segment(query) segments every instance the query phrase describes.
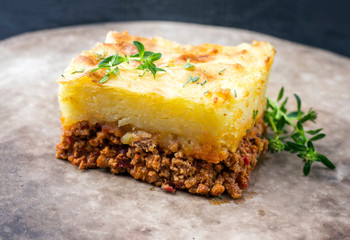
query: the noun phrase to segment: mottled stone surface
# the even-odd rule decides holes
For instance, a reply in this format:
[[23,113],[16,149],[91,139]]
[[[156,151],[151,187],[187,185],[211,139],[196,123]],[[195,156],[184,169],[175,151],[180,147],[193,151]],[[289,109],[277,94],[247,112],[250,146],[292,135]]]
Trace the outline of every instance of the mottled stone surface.
[[[296,44],[256,33],[234,29],[167,22],[135,22],[92,25],[37,32],[22,35],[0,42],[0,234],[1,239],[197,239],[349,239],[350,231],[350,137],[350,60],[328,52]],[[116,176],[101,170],[80,171],[68,162],[55,159],[55,145],[59,142],[60,127],[56,80],[73,56],[90,47],[97,41],[103,41],[107,30],[128,31],[132,34],[151,36],[157,35],[183,43],[197,44],[206,42],[230,45],[234,45],[244,41],[269,40],[275,46],[277,53],[270,80],[269,95],[275,97],[282,84],[290,97],[295,91],[302,97],[305,111],[312,106],[319,114],[318,123],[311,128],[323,127],[328,136],[316,144],[317,148],[332,159],[337,166],[337,170],[329,170],[319,164],[314,165],[309,177],[303,177],[301,160],[289,154],[266,155],[258,164],[247,190],[242,199],[232,200],[225,196],[223,202],[217,199],[196,196],[183,192],[178,192],[174,195],[165,193],[161,190],[127,176]]]

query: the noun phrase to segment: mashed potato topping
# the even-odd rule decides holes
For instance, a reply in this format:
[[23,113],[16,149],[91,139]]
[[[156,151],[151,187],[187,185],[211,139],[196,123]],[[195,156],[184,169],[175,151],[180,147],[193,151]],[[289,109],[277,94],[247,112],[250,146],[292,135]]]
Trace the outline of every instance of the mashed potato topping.
[[[160,38],[145,38],[132,36],[127,33],[110,32],[107,36],[105,43],[99,43],[89,51],[85,51],[73,59],[59,80],[59,102],[62,114],[62,125],[67,127],[81,121],[87,121],[92,124],[99,123],[115,125],[122,130],[122,135],[135,130],[143,131],[157,135],[159,143],[174,139],[179,143],[186,154],[210,162],[217,163],[227,158],[229,152],[235,152],[239,143],[249,130],[256,120],[260,119],[264,111],[266,100],[265,95],[268,78],[275,51],[269,43],[263,42],[244,43],[234,47],[216,45],[212,44],[202,44],[197,46],[183,45]],[[137,53],[137,49],[133,44],[134,39],[145,45],[146,51],[159,52],[163,54],[162,58],[155,62],[157,66],[166,70],[166,72],[157,72],[156,78],[149,72],[142,76],[142,70],[135,70],[137,62],[124,63],[120,64],[120,75],[111,77],[108,82],[102,84],[98,82],[106,73],[102,70],[90,73],[104,57],[118,53],[123,56]],[[188,61],[195,67],[187,68],[183,67]],[[188,79],[199,77],[196,82],[188,82]],[[258,112],[255,120],[253,116],[254,111]]]

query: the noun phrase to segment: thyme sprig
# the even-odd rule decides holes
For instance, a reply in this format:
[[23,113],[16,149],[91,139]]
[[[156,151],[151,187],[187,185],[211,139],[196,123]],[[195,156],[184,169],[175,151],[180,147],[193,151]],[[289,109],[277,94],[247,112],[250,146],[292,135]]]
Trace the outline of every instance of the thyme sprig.
[[189,76],[188,80],[183,84],[183,87],[185,87],[185,85],[189,83],[193,83],[197,82],[200,78],[199,76],[192,77],[192,76],[193,75]]
[[118,65],[124,62],[126,62],[129,64],[130,61],[136,61],[141,63],[136,69],[143,71],[142,77],[149,70],[152,74],[155,79],[157,71],[167,71],[158,67],[153,63],[158,60],[162,57],[162,53],[156,53],[149,51],[145,51],[144,45],[137,41],[133,41],[133,44],[138,48],[138,53],[130,56],[125,55],[124,57],[119,55],[118,53],[105,58],[100,62],[96,68],[90,71],[90,73],[94,72],[101,69],[106,69],[106,74],[100,81],[101,84],[109,80],[110,76],[113,75],[118,76],[120,73]]
[[[294,94],[297,104],[297,111],[287,113],[286,105],[289,97],[286,97],[279,106],[278,102],[282,100],[284,92],[283,86],[279,92],[276,102],[268,97],[264,118],[265,123],[274,131],[274,137],[269,139],[269,150],[273,153],[279,152],[284,150],[295,154],[304,161],[304,166],[303,171],[305,176],[307,176],[311,170],[311,166],[315,161],[320,162],[329,168],[334,169],[335,165],[325,156],[316,151],[313,142],[323,138],[327,135],[319,132],[323,130],[322,128],[314,130],[305,131],[303,125],[305,123],[309,121],[315,122],[317,115],[315,111],[311,109],[305,114],[301,109],[301,98],[296,94]],[[291,127],[293,131],[288,131]]]
[[202,86],[207,83],[207,80],[202,81],[204,82],[199,82],[197,81],[201,78],[198,76],[192,77],[192,74],[191,77],[190,75],[188,79],[183,85],[184,88],[186,84],[191,83],[197,83],[197,84]]

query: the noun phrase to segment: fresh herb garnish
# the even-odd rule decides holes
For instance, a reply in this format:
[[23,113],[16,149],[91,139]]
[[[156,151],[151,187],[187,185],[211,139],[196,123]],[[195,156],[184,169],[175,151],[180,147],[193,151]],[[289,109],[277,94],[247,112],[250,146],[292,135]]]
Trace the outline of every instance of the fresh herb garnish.
[[221,70],[217,73],[220,75],[222,75],[222,73],[227,69],[225,68]]
[[235,88],[234,90],[234,95],[236,99],[237,97],[237,93]]
[[202,83],[197,83],[200,84],[202,86],[207,83],[207,80],[206,80]]
[[71,72],[71,74],[82,73],[85,71],[85,68],[82,68],[82,69]]
[[158,71],[167,71],[161,68],[157,68],[154,62],[158,60],[162,57],[162,53],[154,53],[149,51],[145,51],[144,46],[143,44],[137,41],[132,42],[134,43],[134,44],[137,48],[139,52],[138,54],[132,55],[128,59],[131,60],[142,62],[136,69],[139,69],[144,71],[142,75],[143,76],[147,70],[151,71],[154,77],[155,78],[157,70]]
[[195,67],[196,66],[190,63],[189,59],[188,58],[187,63],[185,63],[184,68],[187,69],[191,69]]
[[196,82],[201,78],[197,76],[196,77],[192,77],[192,76],[193,75],[189,76],[188,80],[183,84],[183,87],[185,87],[185,85],[189,83],[195,83]]
[[61,76],[62,78],[66,78],[65,77],[62,73]]
[[97,60],[101,60],[105,58],[106,53],[105,49],[102,50],[104,51],[100,54],[96,52],[94,52],[96,59]]
[[250,129],[246,130],[247,133],[254,127],[258,113],[260,111],[256,110],[253,110],[253,118],[252,116],[253,119]]
[[133,41],[133,43],[138,49],[139,53],[132,55],[128,56],[126,55],[123,57],[118,54],[113,55],[103,59],[98,65],[96,69],[91,70],[90,73],[94,72],[100,69],[106,69],[106,74],[100,81],[101,84],[109,80],[110,76],[113,75],[118,76],[120,72],[119,71],[118,65],[124,62],[130,63],[128,61],[136,61],[141,63],[136,69],[143,71],[142,77],[149,70],[152,74],[155,79],[157,71],[167,71],[158,67],[153,63],[158,60],[162,57],[162,53],[154,53],[149,51],[145,51],[144,45],[137,41]]
[[218,199],[223,199],[221,195],[220,195],[216,197],[220,198]]
[[183,86],[184,88],[186,84],[191,83],[196,83],[202,86],[207,83],[207,80],[205,80],[205,81],[201,83],[197,82],[200,78],[199,76],[193,77],[191,76],[193,75],[189,76],[188,80],[183,84]]
[[[324,138],[327,134],[321,133],[322,129],[304,131],[303,124],[309,121],[315,122],[317,115],[315,111],[311,109],[305,114],[301,109],[301,98],[296,94],[294,94],[297,104],[297,111],[287,113],[286,104],[289,98],[285,98],[279,106],[278,103],[283,98],[284,88],[282,87],[279,93],[276,101],[269,98],[267,100],[267,106],[265,111],[264,120],[267,125],[273,130],[275,136],[269,139],[269,149],[272,153],[279,152],[284,150],[295,154],[304,161],[304,166],[303,171],[305,176],[307,176],[311,169],[311,165],[315,162],[321,162],[330,169],[334,169],[335,165],[325,156],[319,153],[315,150],[313,142],[320,139]],[[293,131],[288,131],[291,127]]]

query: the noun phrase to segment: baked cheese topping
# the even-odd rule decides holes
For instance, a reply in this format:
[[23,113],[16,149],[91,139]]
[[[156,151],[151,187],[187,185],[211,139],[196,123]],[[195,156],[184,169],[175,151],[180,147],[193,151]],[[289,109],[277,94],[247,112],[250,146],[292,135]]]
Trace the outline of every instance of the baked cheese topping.
[[[251,44],[244,43],[234,47],[210,44],[192,45],[182,45],[159,37],[147,38],[132,36],[127,33],[110,32],[107,36],[105,43],[99,43],[89,51],[85,51],[73,59],[59,80],[59,102],[62,114],[62,123],[64,127],[68,127],[77,122],[86,120],[92,123],[108,123],[123,129],[125,144],[134,139],[128,136],[137,136],[144,132],[151,133],[158,136],[157,141],[164,147],[170,146],[174,142],[179,143],[186,153],[190,156],[211,162],[218,163],[227,157],[229,152],[235,152],[239,142],[245,136],[256,120],[260,118],[264,112],[266,101],[265,95],[268,78],[275,51],[269,42],[255,42]],[[125,62],[119,65],[120,75],[112,75],[108,81],[104,83],[98,82],[107,73],[103,70],[89,73],[97,67],[102,58],[118,53],[122,56],[139,53],[132,41],[140,41],[145,47],[146,51],[159,52],[163,55],[155,64],[167,72],[157,72],[155,79],[149,71],[142,76],[143,70],[134,70],[140,64],[132,60],[129,64]],[[191,68],[184,68],[186,63],[195,65]],[[188,80],[194,78],[198,79],[193,82]]]

